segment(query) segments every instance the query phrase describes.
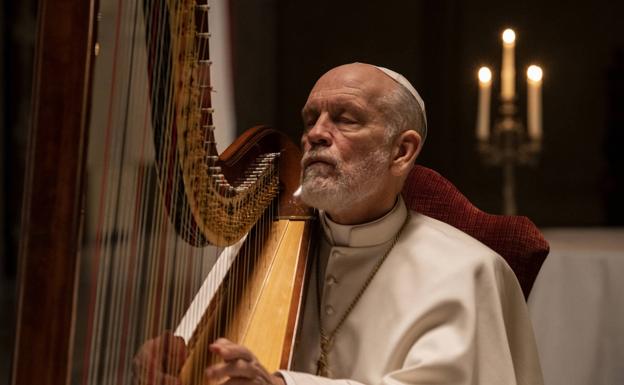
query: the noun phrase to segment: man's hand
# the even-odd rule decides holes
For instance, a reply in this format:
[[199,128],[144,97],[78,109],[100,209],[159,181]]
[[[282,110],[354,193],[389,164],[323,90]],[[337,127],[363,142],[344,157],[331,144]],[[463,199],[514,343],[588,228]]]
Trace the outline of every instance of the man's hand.
[[278,375],[271,374],[262,366],[253,353],[243,346],[235,344],[224,338],[220,338],[210,346],[210,351],[223,359],[223,363],[216,364],[210,367],[205,370],[205,378],[208,383],[222,383],[225,378],[226,385],[285,385],[284,379]]
[[133,359],[133,371],[134,383],[137,385],[180,385],[180,381],[178,375],[187,357],[187,350],[184,340],[180,337],[176,337],[170,332],[165,332],[160,336],[149,340],[143,344]]

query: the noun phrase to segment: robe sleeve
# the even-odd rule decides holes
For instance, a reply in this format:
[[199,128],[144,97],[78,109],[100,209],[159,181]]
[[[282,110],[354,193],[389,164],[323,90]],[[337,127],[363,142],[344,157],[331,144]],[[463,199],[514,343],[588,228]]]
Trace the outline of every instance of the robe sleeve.
[[[377,383],[364,385],[416,385],[420,384],[487,385],[538,385],[543,383],[531,326],[524,297],[514,274],[501,257],[495,255],[482,259],[480,263],[458,267],[445,276],[424,296],[418,296],[420,312],[413,319],[412,325],[403,337],[403,342],[397,346],[390,361],[400,363],[394,368],[390,368]],[[288,385],[354,385],[363,383],[350,379],[330,379],[300,372],[280,371]]]

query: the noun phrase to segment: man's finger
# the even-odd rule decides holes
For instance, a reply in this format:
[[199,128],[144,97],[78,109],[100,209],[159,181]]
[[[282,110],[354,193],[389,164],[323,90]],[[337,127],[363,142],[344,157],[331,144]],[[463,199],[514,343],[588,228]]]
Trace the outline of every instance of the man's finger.
[[162,371],[161,364],[161,359],[159,354],[157,345],[154,340],[150,340],[143,345],[140,349],[136,356],[133,358],[132,363],[134,373],[140,375],[144,373],[156,372],[157,371]]
[[166,331],[161,337],[163,342],[162,361],[162,367],[165,372],[171,374],[178,374],[187,358],[187,349],[183,338],[174,335],[170,332]]
[[177,376],[187,357],[187,350],[183,339],[175,336],[170,332],[165,332],[161,335],[147,341],[142,345],[132,361],[132,368],[136,384],[149,385],[179,385],[180,381]]
[[225,362],[241,359],[250,362],[255,361],[255,356],[248,349],[243,346],[235,344],[227,339],[221,338],[210,345],[210,351],[220,356]]
[[220,380],[227,377],[232,378],[236,378],[248,380],[252,380],[259,375],[259,369],[252,364],[244,360],[238,359],[238,360],[217,364],[210,367],[205,370],[205,376],[212,380]]

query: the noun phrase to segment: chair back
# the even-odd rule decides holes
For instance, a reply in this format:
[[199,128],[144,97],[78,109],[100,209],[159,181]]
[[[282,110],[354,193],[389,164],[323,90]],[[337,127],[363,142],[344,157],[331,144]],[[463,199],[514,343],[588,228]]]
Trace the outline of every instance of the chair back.
[[408,177],[404,186],[402,194],[408,208],[446,223],[461,230],[475,238],[501,255],[508,263],[517,277],[526,299],[529,294],[539,270],[549,251],[549,245],[535,224],[525,216],[516,216],[492,215],[480,210],[471,203],[452,183],[435,171],[424,166],[416,165]]

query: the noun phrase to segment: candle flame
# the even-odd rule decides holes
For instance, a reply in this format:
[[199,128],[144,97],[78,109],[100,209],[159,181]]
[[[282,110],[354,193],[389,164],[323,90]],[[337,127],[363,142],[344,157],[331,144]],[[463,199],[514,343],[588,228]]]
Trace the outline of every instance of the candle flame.
[[512,29],[508,28],[509,29],[505,29],[502,35],[503,42],[506,44],[512,44],[515,42],[516,36],[515,32]]
[[532,65],[528,67],[527,72],[527,77],[531,80],[535,82],[537,82],[541,81],[543,76],[543,73],[542,69],[538,66],[536,65]]
[[480,82],[485,84],[490,82],[492,78],[492,74],[490,69],[489,68],[484,66],[479,69],[478,73],[478,77]]

